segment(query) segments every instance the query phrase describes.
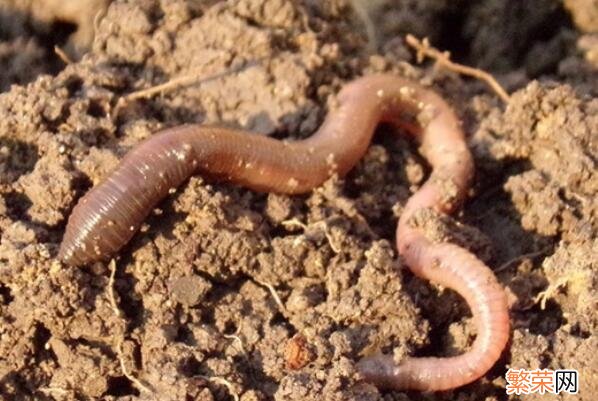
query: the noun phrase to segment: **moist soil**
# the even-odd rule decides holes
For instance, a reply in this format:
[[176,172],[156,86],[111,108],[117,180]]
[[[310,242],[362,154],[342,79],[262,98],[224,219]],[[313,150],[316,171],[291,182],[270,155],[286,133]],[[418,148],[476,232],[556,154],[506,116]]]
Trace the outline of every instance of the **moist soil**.
[[[0,399],[5,400],[402,400],[519,400],[506,392],[506,369],[576,369],[579,373],[579,395],[529,395],[525,399],[594,400],[598,385],[597,242],[598,44],[595,1],[403,1],[279,0],[195,1],[169,0],[81,1],[0,0]],[[430,170],[409,138],[389,127],[380,127],[370,150],[346,178],[334,178],[304,196],[265,194],[195,176],[157,206],[138,235],[111,261],[73,269],[55,259],[67,219],[78,198],[107,174],[130,148],[160,129],[184,123],[205,123],[240,127],[277,138],[306,138],[317,128],[344,82],[374,72],[391,72],[417,80],[440,91],[461,115],[476,162],[475,185],[456,222],[441,225],[443,236],[469,247],[493,269],[508,293],[512,326],[511,340],[497,364],[479,381],[452,391],[433,393],[380,391],[360,378],[354,364],[361,356],[381,351],[397,355],[455,356],[469,347],[475,334],[468,308],[458,295],[414,277],[395,252],[394,229],[406,200],[425,180]],[[458,75],[430,62],[419,64],[404,40],[405,32],[428,37],[437,48],[451,51],[455,60],[490,71],[512,95],[507,105],[480,81]],[[164,91],[130,95],[183,76]]]

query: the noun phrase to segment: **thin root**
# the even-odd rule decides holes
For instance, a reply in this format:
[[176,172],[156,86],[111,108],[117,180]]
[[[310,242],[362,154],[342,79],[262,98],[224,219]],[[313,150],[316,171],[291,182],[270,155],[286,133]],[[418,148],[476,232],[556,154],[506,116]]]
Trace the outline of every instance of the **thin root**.
[[276,303],[280,309],[282,313],[286,315],[286,309],[277,292],[275,288],[269,283],[258,280],[254,278],[253,280],[259,284],[267,288],[270,292]]
[[[313,224],[314,227],[322,227],[325,236],[329,244],[331,249],[337,254],[341,252],[341,246],[335,242],[333,238],[328,229],[329,227],[326,221],[319,221]],[[296,226],[302,228],[305,232],[309,227],[296,218],[291,219],[280,222],[283,226],[288,227]]]
[[207,381],[210,381],[217,384],[224,385],[228,390],[231,396],[232,396],[235,401],[239,401],[239,396],[235,391],[232,383],[225,379],[220,377],[209,377],[201,375],[200,375],[196,377],[198,377]]
[[141,391],[152,394],[154,392],[148,386],[144,384],[131,373],[126,366],[123,355],[122,348],[122,341],[119,341],[116,346],[119,361],[122,372],[124,376],[128,379]]
[[554,296],[560,288],[564,287],[572,283],[586,282],[588,278],[588,273],[584,271],[575,271],[567,275],[561,277],[554,283],[550,285],[542,292],[538,293],[534,300],[534,304],[540,303],[541,310],[544,310],[546,305],[547,300]]
[[357,16],[363,24],[365,28],[368,41],[368,47],[370,51],[375,52],[378,47],[377,34],[376,28],[374,23],[371,17],[365,2],[357,0],[351,0],[351,4]]
[[121,312],[117,305],[115,293],[114,288],[116,269],[116,263],[114,259],[112,259],[109,264],[110,272],[108,287],[108,291],[109,299],[114,313],[118,318],[122,317]]
[[[139,390],[148,393],[154,393],[151,389],[130,373],[126,365],[123,355],[122,344],[124,339],[120,338],[116,345],[116,350],[119,362],[123,375],[129,379]],[[121,319],[122,315],[121,312],[117,305],[114,290],[114,285],[116,269],[116,263],[114,259],[109,262],[109,267],[111,272],[108,287],[109,297],[114,314]]]
[[64,396],[73,394],[74,392],[71,390],[66,389],[58,387],[43,387],[36,390],[38,391],[45,394],[50,395],[62,395]]
[[69,56],[65,53],[63,49],[58,46],[54,46],[54,51],[57,56],[67,65],[72,64],[73,62]]
[[99,31],[100,23],[103,17],[106,15],[107,11],[106,9],[102,8],[95,14],[93,21],[94,32],[94,36],[93,39],[94,43],[97,38],[97,34]]
[[[324,186],[318,189],[318,192],[336,208],[337,208],[348,217],[356,221],[358,228],[365,231],[371,238],[379,238],[373,230],[366,219],[359,211],[353,201],[340,194],[336,187],[332,187],[332,191],[328,191]],[[417,134],[421,133],[421,129],[414,126],[407,122],[401,121],[399,124],[401,128],[405,129],[409,132]],[[329,181],[330,184],[334,185],[334,181]]]
[[233,341],[238,343],[240,349],[243,354],[246,354],[245,348],[243,342],[241,338],[235,334],[224,334],[223,337],[229,339],[233,340]]
[[486,83],[505,103],[509,103],[510,99],[510,95],[506,92],[493,76],[485,71],[475,68],[456,63],[450,60],[450,52],[441,52],[430,45],[429,40],[425,37],[422,42],[412,35],[408,34],[406,37],[406,43],[417,50],[417,59],[418,63],[422,62],[425,56],[432,58],[439,64],[452,71],[478,79]]
[[495,273],[505,270],[514,264],[522,261],[528,259],[532,259],[544,255],[550,251],[551,247],[547,247],[538,251],[523,254],[511,259],[500,266],[494,270]]

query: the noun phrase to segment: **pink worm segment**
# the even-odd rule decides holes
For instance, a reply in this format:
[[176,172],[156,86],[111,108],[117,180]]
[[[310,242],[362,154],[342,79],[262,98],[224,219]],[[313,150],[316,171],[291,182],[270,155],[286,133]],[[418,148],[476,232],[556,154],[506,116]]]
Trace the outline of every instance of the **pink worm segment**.
[[[491,270],[469,252],[453,244],[434,244],[418,229],[412,226],[410,219],[417,210],[430,207],[447,214],[464,198],[473,174],[473,162],[457,117],[449,106],[438,95],[414,82],[391,75],[372,75],[348,83],[338,95],[338,107],[330,112],[319,130],[308,139],[290,142],[254,135],[244,131],[205,126],[187,125],[164,130],[135,147],[106,179],[81,198],[70,216],[58,258],[70,265],[80,265],[107,258],[115,253],[127,243],[156,204],[191,175],[198,172],[245,186],[254,190],[294,194],[310,191],[334,174],[345,175],[366,152],[376,127],[381,121],[409,127],[403,118],[403,112],[420,118],[422,130],[408,129],[421,143],[422,152],[433,168],[432,176],[408,201],[397,228],[397,247],[400,255],[416,275],[452,289],[463,296],[472,310],[477,336],[471,350],[459,356],[447,358],[408,358],[397,364],[388,356],[367,357],[358,362],[358,369],[366,380],[385,388],[437,391],[453,388],[472,382],[484,374],[496,362],[508,339],[509,321],[505,294]],[[443,182],[453,187],[452,200],[442,186]]]

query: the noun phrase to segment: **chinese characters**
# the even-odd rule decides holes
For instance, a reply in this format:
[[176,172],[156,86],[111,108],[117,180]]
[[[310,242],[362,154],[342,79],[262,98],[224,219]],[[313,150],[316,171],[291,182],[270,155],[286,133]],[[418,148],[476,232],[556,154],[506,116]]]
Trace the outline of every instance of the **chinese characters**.
[[506,390],[507,394],[514,394],[519,395],[536,393],[543,394],[547,393],[554,394],[565,392],[572,394],[577,394],[578,390],[578,374],[577,370],[556,370],[542,369],[528,370],[522,369],[509,369],[505,376],[507,383]]

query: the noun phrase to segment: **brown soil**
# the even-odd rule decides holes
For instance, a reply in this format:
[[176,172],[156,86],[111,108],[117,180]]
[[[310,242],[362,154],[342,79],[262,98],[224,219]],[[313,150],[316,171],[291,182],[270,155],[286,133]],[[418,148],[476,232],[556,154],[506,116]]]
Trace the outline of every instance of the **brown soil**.
[[[114,2],[99,21],[92,45],[82,32],[94,32],[93,20],[106,2],[76,2],[81,9],[69,9],[71,1],[49,2],[43,14],[34,2],[0,1],[0,117],[0,400],[19,400],[243,400],[518,400],[505,394],[506,368],[578,369],[581,392],[575,396],[531,396],[525,399],[593,400],[598,386],[597,241],[598,217],[596,164],[598,123],[597,40],[578,9],[592,2],[565,2],[581,27],[579,31],[559,1],[522,2],[517,10],[508,0],[462,1],[412,1],[397,9],[394,1],[353,2],[361,12],[353,13],[347,1],[238,0],[234,1],[135,0]],[[78,198],[112,168],[129,148],[160,128],[191,121],[235,125],[278,138],[309,136],[323,119],[327,103],[347,79],[378,71],[392,71],[434,85],[450,99],[464,120],[478,167],[475,188],[459,219],[463,224],[440,228],[474,250],[496,270],[510,297],[513,330],[511,343],[496,366],[480,381],[453,391],[434,394],[383,392],[359,380],[354,363],[360,356],[377,350],[412,355],[455,355],[467,348],[475,334],[466,306],[458,296],[417,279],[403,265],[394,248],[394,226],[408,195],[422,183],[429,171],[412,143],[382,127],[364,160],[343,180],[331,180],[305,197],[263,194],[194,177],[164,202],[114,262],[78,268],[63,267],[55,258],[69,213]],[[457,59],[491,70],[514,95],[506,108],[482,83],[443,70],[416,66],[402,39],[403,31],[433,37],[439,47],[453,49]],[[116,106],[122,96],[186,74],[197,75],[199,83]],[[88,55],[65,66],[53,53],[54,44],[65,48],[74,60],[89,45]]]

